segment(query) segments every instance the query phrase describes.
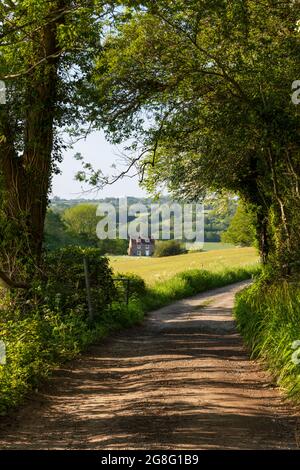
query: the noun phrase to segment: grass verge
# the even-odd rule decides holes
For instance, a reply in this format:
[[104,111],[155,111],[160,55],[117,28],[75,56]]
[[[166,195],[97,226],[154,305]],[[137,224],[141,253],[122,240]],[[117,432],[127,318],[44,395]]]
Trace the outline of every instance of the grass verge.
[[146,294],[143,299],[143,303],[145,311],[150,311],[164,306],[176,301],[214,288],[221,287],[251,278],[259,272],[260,268],[252,265],[247,267],[232,269],[225,269],[218,271],[199,270],[197,269],[185,271],[177,274],[171,278],[163,282],[159,282],[147,288]]
[[300,360],[300,345],[292,344],[300,339],[300,286],[288,284],[287,282],[276,283],[272,285],[268,285],[262,281],[258,281],[237,296],[234,312],[240,332],[251,351],[253,357],[262,359],[278,384],[283,388],[287,395],[296,401],[300,402]]

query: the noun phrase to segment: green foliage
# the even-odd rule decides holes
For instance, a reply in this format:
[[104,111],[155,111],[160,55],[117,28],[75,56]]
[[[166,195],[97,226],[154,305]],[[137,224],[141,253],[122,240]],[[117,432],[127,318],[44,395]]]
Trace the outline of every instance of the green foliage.
[[299,71],[299,24],[300,4],[291,0],[286,2],[226,1],[213,2],[209,0],[188,2],[163,0],[159,2],[144,2],[148,8],[133,14],[125,23],[121,23],[107,38],[94,75],[99,91],[99,114],[111,140],[117,142],[133,139],[132,151],[141,150],[140,169],[146,188],[155,193],[166,187],[176,197],[197,201],[208,191],[221,192],[225,190],[240,196],[253,207],[256,217],[257,239],[263,258],[285,275],[297,270],[300,248],[299,153],[300,149],[299,126],[299,108],[291,103],[291,85]]
[[204,242],[221,242],[222,233],[228,229],[230,222],[236,211],[237,203],[235,199],[231,195],[225,194],[221,197],[219,194],[217,198],[216,195],[209,197],[205,198],[205,205],[204,228]]
[[[108,202],[114,205],[118,217],[118,199],[113,198],[95,202],[80,202],[79,204],[72,200],[62,200],[55,198],[52,203],[46,217],[45,238],[45,247],[49,250],[53,250],[70,245],[77,245],[81,247],[86,247],[90,246],[99,248],[101,255],[109,254],[120,255],[126,255],[128,247],[128,240],[119,239],[109,240],[111,239],[99,240],[96,235],[96,226],[99,219],[96,215],[96,204],[102,202]],[[204,201],[205,205],[205,242],[219,242],[221,238],[221,233],[227,229],[236,209],[236,202],[227,195],[221,198],[214,196],[209,197]],[[128,198],[128,203],[132,204],[136,203],[149,204],[153,203],[154,200],[142,198]],[[163,202],[169,203],[173,201],[170,198],[164,197]],[[171,239],[172,237],[172,225],[171,223]],[[151,228],[151,218],[149,222]]]
[[186,253],[186,249],[184,248],[183,244],[176,240],[168,240],[170,241],[165,241],[157,242],[155,246],[155,250],[154,254],[156,257],[160,257],[173,256],[181,254]]
[[96,215],[96,211],[97,207],[96,204],[79,204],[65,210],[62,217],[67,229],[73,237],[84,240],[87,243],[91,243],[97,245],[98,237],[97,239],[96,230],[97,224],[100,219]]
[[96,233],[96,229],[99,219],[96,215],[97,203],[83,203],[73,205],[60,212],[60,206],[56,205],[55,210],[49,209],[46,216],[45,235],[45,248],[50,251],[65,247],[72,245],[76,245],[82,248],[91,247],[98,248],[100,255],[108,254],[123,255],[127,254],[128,244],[128,240],[118,239],[112,239],[98,240]]
[[238,295],[235,307],[235,314],[239,329],[254,356],[262,359],[279,385],[296,401],[300,403],[300,365],[296,365],[292,360],[293,351],[292,346],[293,342],[300,339],[300,325],[299,321],[300,311],[300,289],[299,284],[293,284],[283,281],[272,284],[262,279]]
[[106,312],[104,319],[108,324],[113,324],[115,329],[128,328],[136,324],[141,323],[144,318],[144,314],[145,312],[141,300],[134,296],[129,301],[128,305],[125,305],[124,302],[113,302],[109,311]]
[[232,283],[248,279],[257,274],[260,270],[260,266],[250,266],[233,270],[229,269],[225,269],[213,272],[197,269],[187,271],[177,274],[173,277],[163,282],[157,282],[153,287],[149,287],[147,294],[143,299],[143,304],[147,310],[151,310],[159,308],[177,300],[203,292],[207,290],[228,285]]
[[121,281],[117,281],[119,288],[119,290],[121,286],[124,294],[124,290],[126,295],[127,288],[129,297],[137,297],[141,298],[146,292],[146,284],[143,278],[136,274],[130,273],[117,273],[115,278],[123,278],[123,280]]
[[0,66],[0,80],[5,81],[7,92],[7,103],[0,105],[0,208],[6,222],[4,226],[0,220],[1,234],[6,244],[0,244],[0,265],[12,274],[21,275],[30,278],[32,273],[28,275],[26,263],[38,268],[41,257],[44,223],[52,177],[58,171],[57,164],[61,162],[63,150],[67,147],[61,136],[66,133],[75,138],[86,134],[97,126],[96,117],[88,127],[86,121],[94,101],[92,87],[88,80],[95,58],[101,48],[100,41],[108,11],[114,8],[114,1],[109,5],[101,0],[95,0],[88,2],[81,0],[72,1],[22,0],[5,0],[0,2],[0,31],[1,43]]
[[41,294],[46,296],[45,300],[51,309],[57,309],[63,312],[69,309],[81,308],[86,311],[86,288],[83,262],[83,258],[86,257],[88,264],[91,291],[95,310],[100,313],[110,304],[115,297],[116,293],[111,270],[108,259],[100,256],[99,249],[91,248],[82,249],[78,247],[68,247],[46,255],[46,269],[47,277],[45,283],[38,283],[38,290],[41,290]]
[[[44,274],[42,278],[34,281],[30,291],[20,294],[11,292],[6,294],[1,290],[0,309],[0,338],[5,342],[7,350],[7,364],[0,367],[0,413],[10,406],[18,404],[26,392],[37,386],[40,381],[46,377],[55,365],[73,357],[93,342],[98,340],[112,330],[139,320],[141,313],[132,298],[130,307],[115,303],[117,292],[107,258],[101,257],[97,249],[81,249],[77,247],[69,247],[48,254],[44,262]],[[93,305],[96,316],[92,325],[89,321],[88,316],[83,261],[83,256],[88,258]]]
[[58,310],[52,310],[45,307],[33,310],[24,317],[22,310],[16,310],[14,306],[14,311],[9,313],[13,314],[14,319],[5,321],[0,317],[0,338],[5,342],[7,350],[7,364],[0,367],[0,412],[4,412],[6,408],[19,404],[27,392],[39,385],[40,381],[46,378],[55,365],[74,357],[89,344],[103,337],[107,332],[107,326],[97,323],[93,328],[88,324],[85,313],[78,308],[61,314]]
[[51,209],[49,209],[46,216],[45,223],[45,246],[46,250],[51,251],[56,250],[62,248],[68,244],[70,244],[72,240],[70,236],[66,230],[66,226],[62,219],[60,214],[56,212]]
[[227,243],[231,243],[235,245],[242,246],[253,246],[255,242],[256,237],[255,224],[255,217],[250,212],[246,210],[245,206],[241,202],[238,206],[237,210],[231,221],[228,229],[222,234],[221,238],[222,242]]

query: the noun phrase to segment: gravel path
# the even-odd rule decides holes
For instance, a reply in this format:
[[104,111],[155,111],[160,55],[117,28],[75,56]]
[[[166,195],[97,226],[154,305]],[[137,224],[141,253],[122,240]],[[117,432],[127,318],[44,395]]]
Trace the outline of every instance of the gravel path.
[[26,405],[9,417],[1,418],[0,431],[0,449],[6,449],[236,449],[297,449],[297,418],[292,408],[284,403],[282,396],[258,363],[251,361],[236,330],[231,314],[235,293],[246,284],[240,283],[192,297],[151,313],[143,325],[120,333],[91,348],[87,354],[58,370],[40,392],[30,397]]

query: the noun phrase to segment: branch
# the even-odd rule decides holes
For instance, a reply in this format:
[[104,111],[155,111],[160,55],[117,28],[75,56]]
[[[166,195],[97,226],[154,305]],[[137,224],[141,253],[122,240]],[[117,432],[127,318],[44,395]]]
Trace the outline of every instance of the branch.
[[[210,53],[205,49],[199,46],[196,37],[194,38],[189,34],[181,27],[173,23],[161,13],[156,9],[153,14],[169,25],[171,28],[180,33],[185,35],[188,40],[192,43],[192,45],[209,59],[215,62],[222,72],[222,73],[215,72],[211,71],[206,71],[205,73],[222,77],[224,79],[232,85],[238,91],[240,95],[246,102],[250,103],[249,99],[242,89],[238,82],[233,78],[229,75],[225,69],[225,67],[219,60],[216,56]],[[201,70],[202,73],[205,70]]]
[[26,70],[25,71],[14,74],[8,75],[1,77],[0,78],[1,80],[5,80],[18,78],[29,74],[37,67],[48,60],[53,58],[57,58],[61,56],[65,51],[61,51],[55,54],[49,55],[43,58],[34,64],[29,68]]
[[[147,149],[145,150],[131,161],[127,168],[113,179],[114,180],[108,181],[107,179],[106,184],[107,185],[111,185],[115,183],[121,179],[125,176],[128,176],[128,174],[134,165],[141,160],[142,157],[147,153],[151,152],[152,149]],[[134,175],[131,177],[137,176],[138,173]]]
[[24,289],[28,289],[30,287],[26,284],[22,283],[18,283],[13,281],[2,271],[0,271],[0,285],[5,288],[7,289],[18,288]]

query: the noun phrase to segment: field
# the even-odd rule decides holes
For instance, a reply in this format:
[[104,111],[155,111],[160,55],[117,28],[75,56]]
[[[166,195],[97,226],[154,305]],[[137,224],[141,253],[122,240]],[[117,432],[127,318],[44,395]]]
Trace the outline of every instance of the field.
[[229,243],[215,242],[205,242],[204,245],[203,249],[206,253],[206,251],[218,250],[222,250],[231,248],[235,248],[235,246],[234,245]]
[[164,280],[173,276],[177,273],[191,269],[206,269],[212,271],[216,271],[225,268],[233,268],[253,264],[258,262],[258,257],[255,248],[231,248],[227,249],[221,249],[204,252],[199,252],[191,253],[175,256],[160,258],[132,257],[122,256],[110,257],[111,264],[115,273],[127,273],[131,272],[139,275],[144,278],[148,284],[152,284],[160,280]]

